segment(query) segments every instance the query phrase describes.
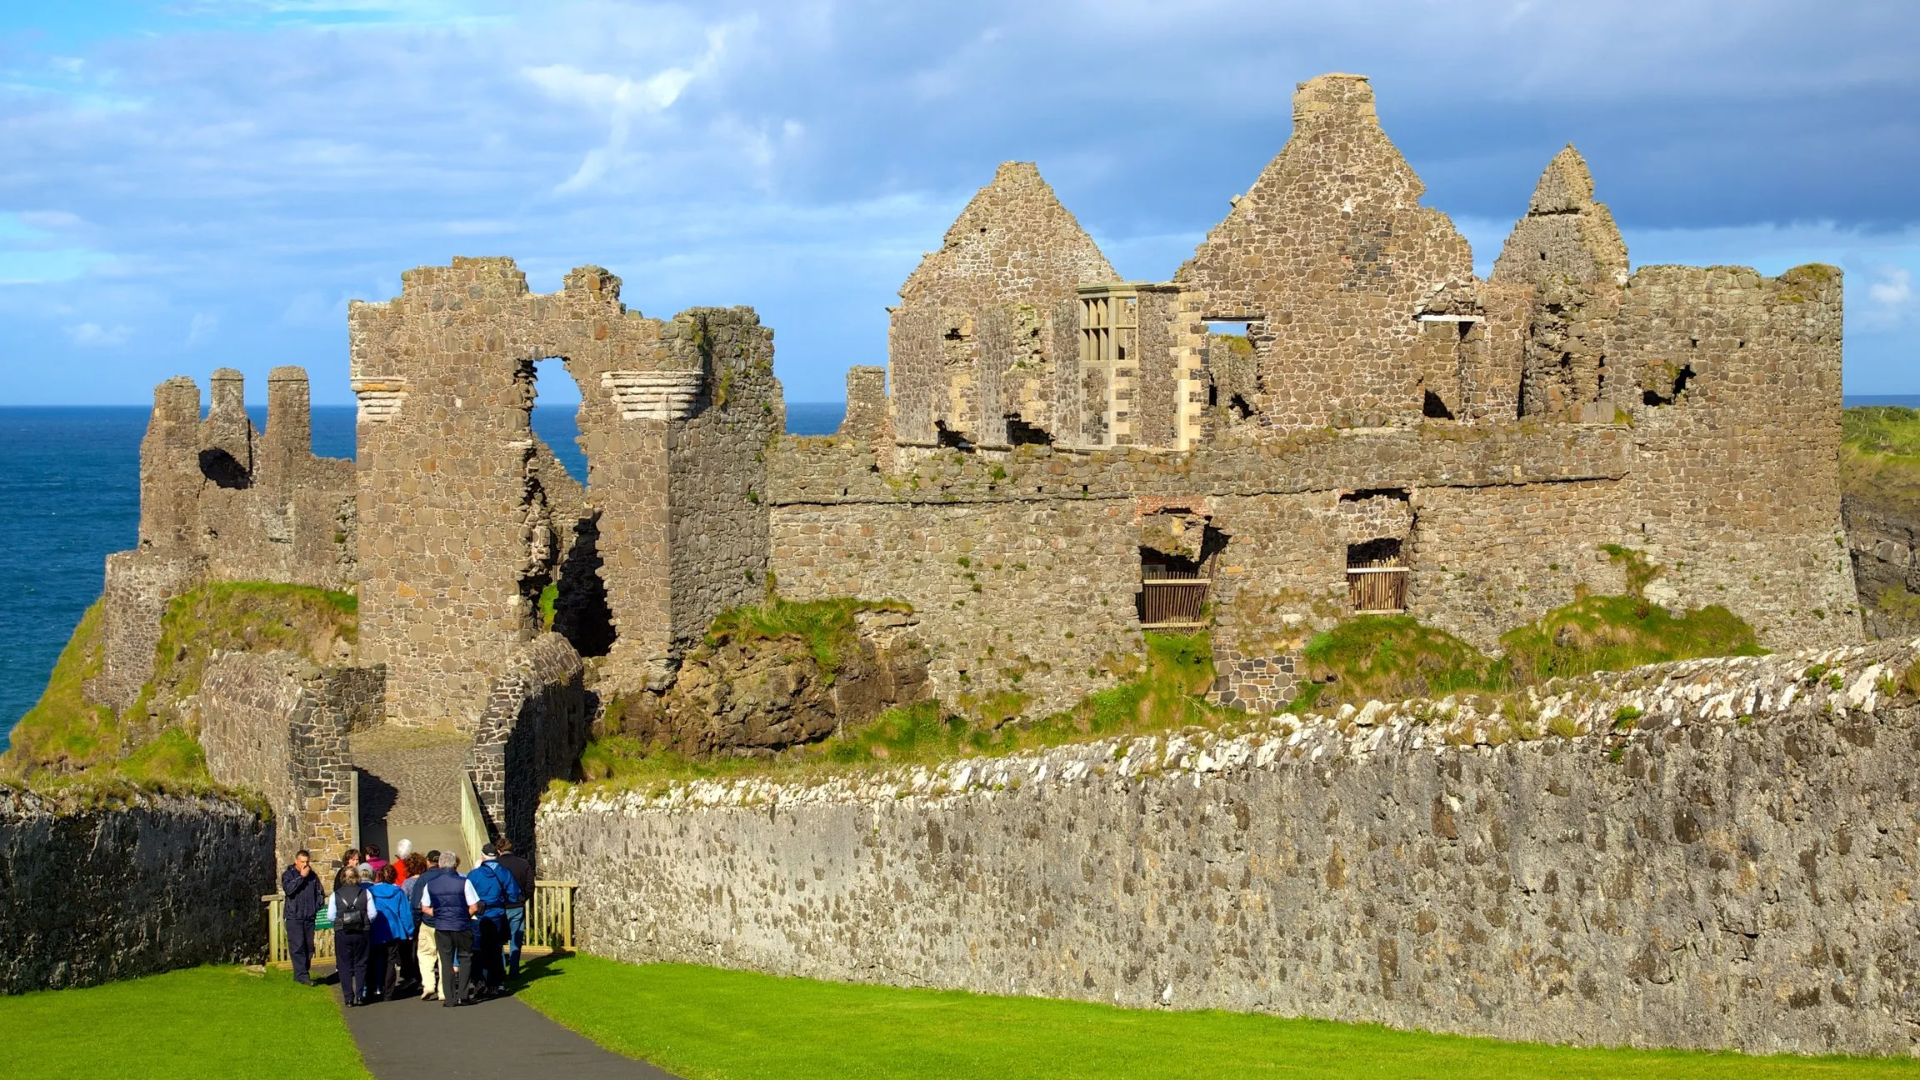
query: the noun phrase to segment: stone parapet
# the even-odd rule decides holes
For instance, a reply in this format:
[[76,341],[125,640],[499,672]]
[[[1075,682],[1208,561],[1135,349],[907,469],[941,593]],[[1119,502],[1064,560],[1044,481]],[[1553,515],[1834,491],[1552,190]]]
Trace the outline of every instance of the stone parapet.
[[1530,722],[1567,733],[1516,739],[1508,721],[1453,703],[1384,704],[1232,732],[1112,739],[1004,758],[979,758],[801,783],[696,781],[645,794],[579,789],[548,801],[538,819],[544,871],[581,881],[575,917],[587,950],[626,961],[687,961],[814,978],[1075,998],[1137,1007],[1222,1008],[1554,1043],[1720,1048],[1754,1052],[1913,1054],[1909,1003],[1920,990],[1920,915],[1908,899],[1920,882],[1920,795],[1907,780],[1920,712],[1904,674],[1920,655],[1917,643],[1668,665],[1579,681],[1535,703]]

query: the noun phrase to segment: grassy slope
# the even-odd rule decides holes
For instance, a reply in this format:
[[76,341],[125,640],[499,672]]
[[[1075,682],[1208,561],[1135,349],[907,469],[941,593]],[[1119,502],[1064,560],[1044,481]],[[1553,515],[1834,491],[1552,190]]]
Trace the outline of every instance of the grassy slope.
[[968,754],[999,754],[1122,733],[1164,731],[1207,721],[1216,711],[1199,698],[1214,680],[1209,639],[1205,633],[1183,636],[1146,633],[1144,660],[1120,662],[1121,684],[1090,696],[1071,709],[1030,723],[993,725],[944,714],[936,701],[889,710],[863,728],[773,758],[734,758],[690,759],[673,753],[653,752],[636,740],[616,735],[595,739],[582,759],[585,776],[620,787],[643,788],[665,781],[753,774],[797,778],[824,771],[949,760]]
[[[1844,493],[1891,515],[1920,522],[1920,410],[1896,407],[1858,407],[1843,411],[1842,485]],[[1884,590],[1876,600],[1882,609],[1903,622],[1920,622],[1920,595],[1901,587]]]
[[1426,1077],[1527,1077],[1752,1078],[1920,1076],[1920,1063],[1904,1060],[1760,1058],[1726,1054],[1577,1049],[1403,1032],[1376,1027],[1229,1013],[1126,1010],[1086,1003],[825,983],[679,965],[632,966],[589,957],[564,957],[522,991],[521,999],[598,1042],[695,1080],[846,1078],[1001,1078]]
[[1847,493],[1911,508],[1920,515],[1920,410],[1897,407],[1858,407],[1843,411],[1842,482]]
[[28,766],[65,761],[90,762],[119,754],[121,739],[118,724],[108,708],[86,704],[83,695],[84,682],[100,674],[104,642],[102,601],[97,601],[87,609],[59,657],[39,701],[18,722],[10,734],[11,748],[0,759],[0,773],[16,773]]
[[12,730],[12,748],[0,762],[0,773],[16,775],[85,773],[143,783],[191,783],[206,779],[204,755],[195,739],[194,717],[182,714],[177,702],[197,692],[207,663],[214,649],[288,649],[327,662],[336,639],[353,643],[357,633],[357,604],[353,595],[301,586],[266,583],[218,583],[201,587],[173,600],[162,620],[154,678],[122,716],[83,701],[83,683],[99,673],[104,640],[100,602],[90,607],[58,661],[41,700]]
[[0,1031],[8,1034],[0,1054],[0,1074],[22,1080],[103,1080],[110,1077],[197,1080],[242,1080],[278,1076],[318,1080],[368,1077],[329,990],[297,986],[283,971],[255,977],[236,967],[201,967],[90,988],[0,997]]

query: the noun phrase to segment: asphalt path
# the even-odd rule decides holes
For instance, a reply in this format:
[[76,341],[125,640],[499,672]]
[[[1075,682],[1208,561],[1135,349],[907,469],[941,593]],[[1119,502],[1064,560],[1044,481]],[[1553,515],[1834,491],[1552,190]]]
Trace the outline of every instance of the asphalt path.
[[[367,1068],[377,1080],[421,1080],[450,1074],[465,1080],[553,1080],[561,1077],[585,1080],[680,1080],[646,1062],[618,1055],[565,1028],[513,997],[504,997],[456,1008],[412,997],[342,1010]],[[539,977],[564,977],[531,970],[523,974]]]

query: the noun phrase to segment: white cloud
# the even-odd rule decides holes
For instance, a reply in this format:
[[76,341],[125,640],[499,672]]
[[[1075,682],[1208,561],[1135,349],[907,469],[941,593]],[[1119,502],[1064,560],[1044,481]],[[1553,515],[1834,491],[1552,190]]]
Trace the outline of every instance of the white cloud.
[[1868,293],[1870,300],[1887,307],[1903,307],[1913,298],[1911,271],[1900,267],[1878,267],[1879,278],[1869,285]]
[[605,143],[588,151],[573,174],[554,188],[556,193],[578,192],[593,187],[624,157],[635,121],[647,115],[667,112],[694,80],[711,72],[723,51],[730,27],[721,25],[706,32],[706,52],[690,67],[668,67],[642,79],[585,71],[569,63],[523,67],[520,73],[556,101],[579,105],[596,114],[604,114],[610,129]]
[[191,348],[202,343],[212,337],[217,330],[219,323],[218,315],[203,312],[193,315],[184,343],[184,347]]
[[130,337],[131,331],[129,327],[122,325],[103,327],[100,323],[86,322],[68,328],[68,334],[75,345],[83,347],[110,347],[122,344]]

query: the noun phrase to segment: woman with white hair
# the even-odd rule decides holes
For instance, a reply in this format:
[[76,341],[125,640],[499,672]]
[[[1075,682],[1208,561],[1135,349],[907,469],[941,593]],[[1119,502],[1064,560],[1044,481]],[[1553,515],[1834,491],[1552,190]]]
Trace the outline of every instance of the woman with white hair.
[[367,970],[371,933],[376,915],[371,888],[373,873],[363,866],[343,868],[340,884],[327,902],[334,931],[338,975],[344,1006],[354,1007],[365,1003]]

